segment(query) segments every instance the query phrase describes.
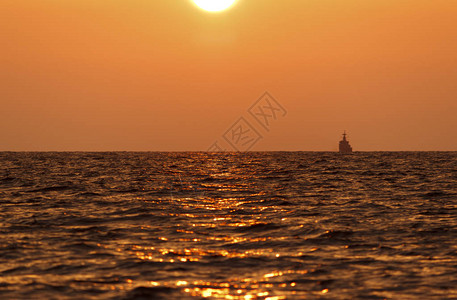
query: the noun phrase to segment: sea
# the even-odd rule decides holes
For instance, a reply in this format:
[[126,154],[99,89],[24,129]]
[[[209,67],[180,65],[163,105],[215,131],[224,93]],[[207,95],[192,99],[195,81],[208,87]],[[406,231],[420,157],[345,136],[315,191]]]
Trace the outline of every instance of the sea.
[[0,299],[260,299],[267,300],[290,299],[457,299],[457,152],[356,152],[350,155],[326,152],[263,152],[227,153],[186,152],[178,153],[139,152],[0,152]]

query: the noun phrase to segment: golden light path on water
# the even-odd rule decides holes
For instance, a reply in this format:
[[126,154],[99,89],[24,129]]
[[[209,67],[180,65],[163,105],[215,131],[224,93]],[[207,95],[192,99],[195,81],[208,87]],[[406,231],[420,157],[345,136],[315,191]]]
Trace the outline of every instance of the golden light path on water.
[[[315,153],[234,154],[219,156],[196,154],[33,154],[34,167],[32,175],[23,172],[29,168],[29,163],[18,163],[31,154],[9,154],[11,174],[3,179],[7,201],[1,205],[5,211],[2,232],[5,242],[1,245],[0,294],[1,299],[70,298],[139,299],[266,299],[435,299],[456,298],[455,278],[457,246],[452,238],[456,231],[456,179],[442,174],[455,175],[457,154],[423,153],[362,154],[352,157]],[[429,183],[423,185],[422,178],[429,178]]]
[[[290,238],[285,232],[283,236],[271,236],[247,237],[236,235],[202,235],[188,228],[201,229],[226,228],[245,228],[258,225],[264,225],[267,220],[258,213],[267,210],[271,213],[288,213],[285,209],[278,207],[264,206],[256,204],[248,208],[242,206],[250,201],[242,197],[218,199],[206,198],[184,198],[172,197],[172,201],[185,208],[196,209],[199,213],[181,213],[165,212],[161,214],[168,217],[186,218],[194,221],[189,224],[175,224],[178,228],[186,226],[186,229],[176,229],[176,233],[182,234],[186,236],[174,240],[170,237],[160,236],[156,239],[174,247],[159,247],[135,245],[130,245],[128,249],[116,249],[117,251],[143,261],[167,264],[197,263],[213,257],[244,259],[248,258],[279,259],[284,255],[298,258],[306,254],[316,251],[316,247],[303,247],[297,252],[285,252],[279,248],[267,248],[243,250],[212,248],[208,246],[215,242],[223,242],[228,246],[243,243],[253,243],[285,240]],[[254,299],[277,300],[284,299],[292,295],[297,295],[297,288],[301,284],[289,279],[314,271],[306,269],[295,270],[287,269],[272,269],[267,272],[250,274],[243,276],[234,276],[228,280],[189,280],[185,278],[174,280],[151,281],[147,282],[128,279],[122,288],[128,290],[138,287],[154,287],[181,288],[182,292],[191,296],[204,298],[245,300]],[[246,212],[241,218],[239,214],[232,214],[220,215],[214,211],[229,211],[242,209]],[[223,185],[225,186],[217,186],[217,190],[243,190],[238,186]],[[328,288],[317,291],[311,291],[306,294],[323,295],[329,293]],[[284,295],[271,294],[273,290],[284,291]],[[288,222],[288,218],[281,218],[281,222]],[[117,289],[120,285],[113,285],[112,289]],[[141,229],[150,229],[147,224]],[[251,196],[262,196],[262,192]],[[163,201],[170,200],[164,197]]]

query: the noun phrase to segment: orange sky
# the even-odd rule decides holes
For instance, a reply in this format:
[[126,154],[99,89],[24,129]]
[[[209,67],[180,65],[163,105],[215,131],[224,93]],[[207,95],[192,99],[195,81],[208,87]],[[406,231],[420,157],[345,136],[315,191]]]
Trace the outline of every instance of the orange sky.
[[335,151],[342,130],[348,130],[354,150],[457,150],[457,1],[451,0],[241,0],[229,11],[213,14],[202,11],[186,0],[0,0],[0,150],[143,150],[160,151],[205,150],[227,130],[265,91],[269,91],[288,111],[288,115],[272,125],[270,132],[258,130],[265,137],[252,150],[312,150]]

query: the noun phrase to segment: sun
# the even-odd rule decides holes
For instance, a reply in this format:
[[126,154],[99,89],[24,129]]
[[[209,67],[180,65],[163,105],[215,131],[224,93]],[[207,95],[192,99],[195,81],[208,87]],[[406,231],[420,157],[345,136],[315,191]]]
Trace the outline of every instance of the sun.
[[197,6],[207,11],[213,12],[217,12],[225,10],[232,6],[237,0],[193,0]]

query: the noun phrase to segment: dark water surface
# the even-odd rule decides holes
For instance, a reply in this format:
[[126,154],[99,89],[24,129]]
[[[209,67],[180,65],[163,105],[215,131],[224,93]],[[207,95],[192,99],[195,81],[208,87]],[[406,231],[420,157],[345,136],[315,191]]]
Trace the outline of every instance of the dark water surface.
[[343,157],[335,153],[275,152],[218,154],[196,153],[0,153],[0,299],[185,299],[189,298],[232,299],[429,299],[457,298],[457,153],[424,152],[420,153],[357,153]]

